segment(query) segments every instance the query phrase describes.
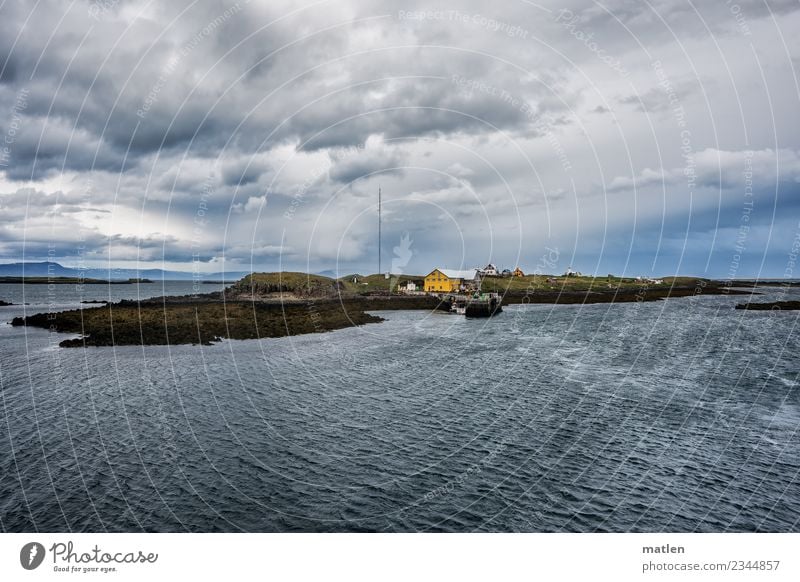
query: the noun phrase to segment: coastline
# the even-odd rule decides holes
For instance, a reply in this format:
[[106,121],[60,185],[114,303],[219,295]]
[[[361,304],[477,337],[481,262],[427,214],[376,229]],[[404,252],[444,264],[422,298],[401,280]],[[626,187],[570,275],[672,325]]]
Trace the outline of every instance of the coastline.
[[[58,343],[62,347],[97,347],[123,345],[211,344],[222,339],[250,339],[284,337],[309,333],[319,333],[384,321],[381,317],[366,312],[390,310],[449,310],[449,304],[432,295],[405,295],[382,293],[362,294],[320,292],[311,297],[289,291],[259,294],[250,289],[235,286],[225,291],[191,296],[167,296],[139,301],[127,300],[91,307],[14,318],[10,325],[37,327],[63,333],[82,334],[81,338],[67,339]],[[584,304],[646,302],[705,294],[754,295],[753,291],[737,290],[711,284],[690,286],[640,289],[620,288],[605,290],[507,292],[503,297],[502,305],[523,304]]]
[[714,286],[704,287],[643,288],[638,290],[628,289],[617,289],[605,291],[538,291],[531,293],[508,293],[504,295],[503,304],[535,303],[540,304],[584,304],[641,302],[659,301],[664,299],[688,297],[698,295],[757,295],[757,292],[732,289]]
[[224,339],[253,339],[329,331],[342,328],[380,322],[382,318],[357,310],[348,312],[325,305],[224,302],[142,302],[126,301],[99,307],[69,310],[55,313],[42,313],[12,320],[13,327],[23,325],[48,329],[58,332],[83,334],[83,338],[67,339],[58,343],[61,347],[200,344],[205,345]]
[[788,300],[786,301],[778,301],[758,303],[750,303],[752,302],[737,304],[734,309],[741,310],[768,311],[793,311],[800,310],[800,301]]

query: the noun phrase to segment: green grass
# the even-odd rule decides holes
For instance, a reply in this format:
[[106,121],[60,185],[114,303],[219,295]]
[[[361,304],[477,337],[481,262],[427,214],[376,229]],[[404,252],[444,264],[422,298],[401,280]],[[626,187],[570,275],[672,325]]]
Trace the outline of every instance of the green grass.
[[273,273],[256,273],[246,276],[231,287],[229,293],[259,294],[280,293],[288,293],[300,296],[314,296],[319,297],[335,295],[339,290],[339,286],[335,280],[328,277],[297,272],[275,272]]
[[334,280],[328,277],[298,272],[271,272],[269,273],[255,273],[246,276],[240,280],[240,283],[248,285],[252,283],[258,284],[275,285],[283,285],[292,288],[299,288],[307,286],[324,285],[328,285],[333,284]]
[[[396,275],[387,280],[383,274],[361,275],[348,275],[337,280],[327,277],[296,272],[260,273],[249,275],[234,285],[233,292],[263,294],[281,292],[307,297],[330,297],[342,295],[361,295],[375,293],[397,292],[398,286],[409,281],[415,281],[421,291],[424,283],[424,275]],[[664,277],[662,285],[613,276],[592,277],[588,276],[556,276],[543,274],[520,277],[484,277],[481,288],[481,292],[522,293],[530,291],[582,292],[589,291],[603,292],[676,287],[693,287],[703,280],[691,277]],[[353,284],[354,276],[359,280]]]
[[[364,276],[355,274],[339,278],[338,280],[323,276],[296,272],[276,272],[274,273],[259,273],[248,275],[233,286],[232,292],[265,294],[278,292],[317,297],[374,293],[391,291],[396,292],[398,286],[410,280],[417,282],[421,289],[425,276],[405,275],[393,276],[389,279],[379,274]],[[353,283],[353,277],[357,277],[358,283]]]
[[528,275],[523,277],[485,277],[482,282],[481,291],[486,292],[516,292],[523,293],[527,291],[602,291],[650,289],[677,287],[690,287],[696,285],[700,279],[689,277],[665,277],[662,284],[658,285],[644,281],[638,281],[633,278],[623,278],[614,276],[606,277],[534,275]]
[[374,292],[386,292],[390,290],[395,293],[398,286],[409,281],[416,281],[421,290],[424,282],[424,276],[414,275],[393,275],[387,280],[383,274],[372,274],[374,275],[362,276],[358,275],[358,283],[352,283],[354,275],[347,276],[340,279],[343,283],[347,291],[359,294]]

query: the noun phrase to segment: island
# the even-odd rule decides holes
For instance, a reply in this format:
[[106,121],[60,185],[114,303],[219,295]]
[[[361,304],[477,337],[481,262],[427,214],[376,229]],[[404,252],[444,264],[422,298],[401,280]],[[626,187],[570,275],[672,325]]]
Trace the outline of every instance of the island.
[[800,281],[789,279],[762,279],[758,280],[742,279],[735,279],[731,280],[719,281],[727,287],[738,287],[742,288],[757,287],[800,287]]
[[[82,336],[61,341],[61,347],[187,344],[208,344],[225,339],[248,339],[280,337],[323,332],[384,321],[375,312],[390,310],[450,311],[451,306],[442,295],[407,290],[425,277],[418,276],[351,275],[336,279],[319,275],[291,272],[249,274],[223,291],[185,296],[171,296],[142,300],[125,300],[100,306],[13,318],[12,325],[38,327]],[[736,291],[710,280],[694,278],[673,278],[661,280],[658,284],[633,279],[535,275],[526,277],[484,277],[477,292],[499,293],[503,305],[527,303],[552,304],[581,304],[652,301],[703,294],[752,294],[752,291]]]
[[753,302],[737,304],[735,308],[741,310],[779,311],[783,311],[800,310],[800,301],[794,300],[787,300],[785,301],[780,301],[757,303],[751,303]]

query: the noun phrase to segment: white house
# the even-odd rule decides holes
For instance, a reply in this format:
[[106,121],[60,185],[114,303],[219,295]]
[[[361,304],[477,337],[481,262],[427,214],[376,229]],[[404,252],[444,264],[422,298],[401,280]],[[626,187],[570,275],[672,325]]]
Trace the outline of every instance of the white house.
[[483,268],[484,269],[479,269],[480,274],[486,276],[498,276],[500,273],[497,267],[490,263]]

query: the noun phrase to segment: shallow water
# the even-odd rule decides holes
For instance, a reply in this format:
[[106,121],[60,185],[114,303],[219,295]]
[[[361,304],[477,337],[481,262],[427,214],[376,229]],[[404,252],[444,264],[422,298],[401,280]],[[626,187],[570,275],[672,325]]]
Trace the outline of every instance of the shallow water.
[[[56,346],[66,335],[0,324],[0,527],[8,531],[798,531],[800,507],[800,413],[797,312],[777,313],[734,311],[741,297],[710,296],[637,304],[574,306],[511,306],[495,319],[479,320],[427,312],[381,312],[386,322],[328,333],[200,346],[63,349]],[[49,299],[26,295],[29,306],[0,307],[0,320],[48,309]],[[771,288],[761,300],[775,299],[783,291]],[[120,297],[137,287],[111,286]],[[0,288],[0,298],[21,301]],[[784,298],[797,299],[800,293],[791,289]]]

